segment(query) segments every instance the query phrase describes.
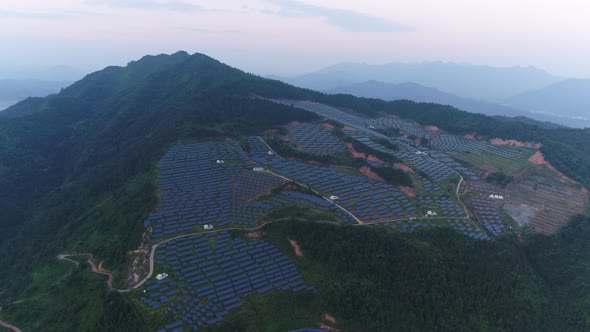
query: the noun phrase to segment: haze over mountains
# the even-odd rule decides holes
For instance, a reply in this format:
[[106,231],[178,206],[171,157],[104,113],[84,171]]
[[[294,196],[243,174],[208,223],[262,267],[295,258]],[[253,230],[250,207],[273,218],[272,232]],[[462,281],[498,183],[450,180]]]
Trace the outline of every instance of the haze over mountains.
[[0,79],[0,111],[16,103],[29,97],[42,97],[59,92],[59,90],[68,86],[73,82],[69,81],[54,81],[50,80],[28,79],[19,80],[13,79]]
[[59,92],[61,88],[65,88],[81,78],[85,75],[85,71],[66,65],[55,65],[57,66],[3,67],[0,66],[0,111],[16,103],[29,97],[42,97]]
[[508,98],[504,103],[519,108],[536,112],[541,112],[553,115],[573,117],[581,120],[590,121],[590,79],[567,79],[536,90],[530,91]]
[[425,62],[423,63],[393,63],[380,65],[360,64],[351,63],[334,65],[308,74],[293,78],[284,78],[286,82],[294,85],[322,91],[332,89],[351,84],[370,80],[374,80],[391,83],[400,83],[411,82],[437,89],[464,97],[493,101],[497,101],[507,98],[516,94],[543,87],[559,81],[560,78],[539,69],[531,67],[521,67],[499,68],[486,66],[466,65],[443,62]]
[[[473,113],[479,113],[492,116],[521,117],[525,117],[543,122],[550,122],[556,124],[573,127],[590,127],[590,120],[586,120],[562,116],[557,116],[558,112],[548,113],[534,113],[535,107],[514,107],[492,102],[462,97],[436,89],[409,82],[396,84],[376,81],[367,81],[324,91],[324,92],[332,94],[340,93],[353,95],[359,97],[383,99],[387,101],[400,100],[411,100],[417,102],[423,102],[443,104],[452,106],[459,109]],[[528,100],[533,101],[534,97]]]
[[378,98],[386,100],[406,99],[421,102],[431,102],[447,104],[466,111],[491,115],[524,116],[541,121],[548,121],[571,127],[589,127],[590,123],[588,111],[589,99],[584,92],[588,90],[589,80],[564,79],[533,67],[508,67],[504,68],[439,62],[408,63],[393,63],[381,65],[357,64],[351,63],[335,65],[297,77],[279,79],[294,85],[330,93],[344,93],[364,97]]
[[[312,112],[271,101],[278,100],[308,101],[354,111],[373,119],[397,117],[431,125],[454,134],[460,143],[463,135],[474,132],[486,136],[542,143],[542,153],[555,167],[586,186],[590,185],[588,130],[539,128],[516,121],[504,121],[431,103],[423,104],[406,101],[386,102],[341,95],[328,95],[251,75],[202,54],[179,52],[169,55],[146,56],[123,67],[110,66],[89,75],[56,94],[43,98],[30,98],[0,112],[0,233],[8,234],[0,244],[0,300],[2,319],[26,330],[127,331],[152,331],[192,315],[184,312],[164,317],[162,312],[180,300],[179,285],[170,277],[170,298],[157,296],[153,275],[147,287],[127,293],[105,292],[104,280],[91,273],[86,263],[56,262],[58,253],[90,253],[116,276],[112,286],[122,289],[128,287],[129,253],[142,252],[144,247],[158,242],[144,222],[154,211],[161,192],[162,157],[172,150],[196,141],[216,147],[209,155],[191,154],[189,159],[220,168],[221,179],[232,175],[239,159],[228,161],[228,168],[215,162],[230,144],[237,149],[259,135],[274,135],[295,122],[331,125]],[[289,238],[300,244],[306,256],[288,258],[306,263],[296,267],[318,290],[299,297],[294,291],[245,295],[243,307],[231,309],[246,320],[236,322],[229,315],[215,331],[242,330],[284,331],[303,326],[317,326],[317,319],[325,312],[362,331],[418,330],[431,331],[442,325],[441,331],[476,330],[485,323],[491,330],[554,331],[567,324],[565,330],[587,330],[587,312],[583,300],[588,291],[588,271],[584,267],[588,259],[590,226],[586,216],[578,216],[564,234],[553,237],[527,237],[523,244],[512,234],[498,241],[479,241],[442,227],[400,234],[374,228],[280,221],[263,229],[269,241],[280,241],[291,254]],[[191,185],[186,179],[211,183],[203,193],[208,199],[217,192],[216,178],[205,179],[193,171],[199,167],[175,168],[183,179],[179,183]],[[163,303],[161,312],[137,301],[136,294]],[[263,299],[260,319],[252,319],[251,299]],[[247,166],[240,170],[240,181],[249,177],[268,176]],[[457,188],[451,177],[430,195],[438,200],[442,190]],[[330,161],[330,165],[357,165],[358,159],[344,151],[348,159]],[[308,220],[325,220],[324,215],[300,214]],[[306,174],[304,159],[292,169]],[[260,180],[239,182],[248,190]],[[310,318],[300,323],[298,311],[303,310]],[[221,266],[221,254],[207,257]],[[180,201],[170,205],[170,213],[180,207]],[[433,184],[421,174],[417,181]],[[186,272],[170,272],[173,279]],[[355,141],[342,130],[343,139]],[[159,241],[158,251],[169,247]],[[216,224],[215,231],[223,231],[224,225]],[[356,303],[361,310],[341,303]],[[279,329],[275,323],[292,324]],[[163,264],[156,260],[157,274]],[[269,157],[266,144],[261,153]],[[352,317],[350,324],[339,317]],[[202,217],[191,211],[195,221]],[[340,123],[334,132],[345,129]],[[417,163],[427,166],[419,156]],[[365,150],[374,155],[379,150]],[[190,231],[202,232],[200,226]],[[380,143],[369,139],[366,144]]]

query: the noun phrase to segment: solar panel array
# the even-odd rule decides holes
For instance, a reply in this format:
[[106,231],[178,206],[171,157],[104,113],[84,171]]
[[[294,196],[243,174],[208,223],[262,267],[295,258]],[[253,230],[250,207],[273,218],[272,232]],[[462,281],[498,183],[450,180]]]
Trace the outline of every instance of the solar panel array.
[[440,150],[447,151],[466,151],[476,155],[480,155],[484,152],[495,154],[502,157],[513,160],[519,159],[523,155],[521,151],[500,145],[494,145],[488,142],[479,140],[469,139],[454,135],[441,135],[430,140],[430,144]]
[[481,221],[485,229],[486,229],[492,234],[498,236],[507,226],[503,219],[499,213],[497,208],[493,205],[490,199],[476,197],[472,197],[471,200],[472,207],[479,220]]
[[373,224],[378,227],[384,227],[392,229],[396,231],[405,232],[413,232],[422,229],[441,227],[451,227],[457,231],[475,239],[490,240],[490,237],[487,235],[480,229],[467,220],[461,219],[439,220],[435,221],[429,220],[420,219],[416,220],[412,220],[391,222]]
[[400,159],[404,159],[411,167],[422,172],[436,181],[441,181],[449,177],[454,174],[454,170],[443,162],[437,160],[428,155],[421,154],[417,154],[420,150],[415,148],[412,141],[404,138],[399,138],[391,139],[392,143],[398,147],[398,150],[392,150],[385,147],[378,143],[374,142],[370,139],[370,136],[363,132],[352,129],[350,130],[345,130],[345,133],[356,140],[374,149],[394,156]]
[[268,199],[252,204],[254,206],[269,210],[291,205],[296,205],[327,212],[331,212],[335,214],[337,220],[340,220],[346,223],[353,223],[355,222],[354,218],[338,207],[331,202],[323,198],[316,196],[296,191],[282,191],[282,192]]
[[201,225],[210,224],[224,226],[232,224],[247,225],[254,225],[261,212],[245,203],[286,181],[269,173],[253,171],[256,163],[250,162],[238,143],[218,142],[174,146],[161,158],[159,182],[160,188],[160,198],[155,211],[150,213],[144,224],[154,226],[152,238],[156,239],[178,233],[199,229]]
[[374,221],[416,215],[416,208],[400,190],[393,186],[358,176],[347,175],[336,171],[330,168],[286,160],[275,155],[269,155],[267,146],[257,137],[249,138],[251,157],[257,162],[267,165],[280,174],[312,188],[327,196],[335,195],[339,197],[336,203],[348,210],[358,218],[364,221]]
[[157,268],[170,275],[167,279],[146,282],[145,293],[140,300],[154,310],[166,307],[171,308],[177,321],[167,325],[159,331],[173,331],[187,327],[197,329],[220,322],[231,311],[243,305],[241,297],[246,294],[255,292],[261,295],[274,290],[295,291],[315,291],[314,287],[306,285],[291,259],[283,254],[274,246],[264,240],[250,241],[239,238],[232,238],[229,231],[188,236],[170,241],[158,246],[156,257]]
[[323,117],[334,120],[346,126],[352,127],[376,137],[387,137],[369,128],[368,121],[371,119],[360,116],[347,113],[330,106],[318,103],[312,102],[293,100],[281,100],[269,99],[272,101],[277,103],[291,106],[303,109],[317,114]]
[[425,207],[434,206],[436,208],[428,208],[431,210],[435,210],[439,216],[458,217],[464,216],[464,212],[462,208],[453,200],[447,197],[439,196],[418,196],[416,197]]
[[496,187],[479,182],[470,182],[468,187],[470,191],[473,191],[485,193],[495,193],[499,190]]
[[291,125],[287,126],[290,136],[296,144],[298,148],[305,152],[320,156],[332,155],[345,150],[343,143],[332,134],[330,130],[318,124],[304,124],[300,125]]
[[417,137],[424,137],[429,138],[436,134],[436,131],[432,131],[420,126],[414,122],[404,119],[388,117],[381,118],[371,119],[367,121],[367,124],[376,128],[396,128],[410,135],[413,135]]

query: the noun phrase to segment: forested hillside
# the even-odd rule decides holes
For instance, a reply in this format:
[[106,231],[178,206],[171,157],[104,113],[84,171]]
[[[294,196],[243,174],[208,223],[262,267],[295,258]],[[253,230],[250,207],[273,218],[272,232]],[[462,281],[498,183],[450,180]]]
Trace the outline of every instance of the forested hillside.
[[296,120],[303,121],[314,116],[308,112],[293,109],[252,97],[255,92],[263,95],[298,97],[302,90],[246,74],[200,54],[192,55],[180,52],[173,55],[148,56],[125,67],[110,67],[90,75],[54,96],[28,99],[0,113],[0,208],[3,212],[0,224],[1,233],[13,235],[2,241],[0,264],[4,271],[0,283],[4,300],[9,301],[11,292],[28,281],[23,276],[63,248],[91,248],[116,267],[123,264],[126,251],[139,243],[143,227],[141,221],[155,200],[154,174],[156,161],[175,142],[215,137],[224,138],[257,133],[274,125]]
[[[54,259],[61,252],[91,252],[98,261],[105,261],[121,282],[128,262],[127,252],[138,247],[144,228],[142,222],[157,200],[158,160],[175,144],[202,141],[242,140],[248,135],[257,135],[293,121],[317,121],[316,114],[275,103],[261,97],[317,101],[368,116],[392,114],[461,134],[466,133],[544,143],[542,150],[555,167],[590,188],[590,130],[544,129],[520,122],[498,120],[434,104],[420,104],[402,101],[391,102],[340,95],[326,95],[244,73],[201,54],[179,52],[172,55],[147,56],[124,67],[109,67],[91,74],[57,94],[44,98],[30,98],[0,113],[0,232],[5,235],[0,243],[0,307],[21,300],[31,301],[31,314],[2,309],[23,321],[60,330],[108,330],[125,319],[118,312],[128,312],[133,319],[128,330],[145,329],[146,320],[124,295],[100,295],[101,280],[84,268],[72,274]],[[292,224],[284,231],[300,241],[312,264],[323,264],[334,285],[319,289],[324,303],[342,317],[353,315],[358,325],[379,330],[391,323],[403,329],[449,328],[463,321],[463,330],[527,330],[556,328],[562,318],[575,330],[584,330],[587,289],[583,282],[588,251],[583,236],[587,233],[588,221],[580,217],[569,229],[552,238],[537,238],[523,246],[509,238],[493,242],[477,242],[446,231],[425,232],[406,238],[353,228],[328,229],[314,224]],[[575,280],[575,284],[564,284],[564,280]],[[69,316],[88,318],[69,320]]]

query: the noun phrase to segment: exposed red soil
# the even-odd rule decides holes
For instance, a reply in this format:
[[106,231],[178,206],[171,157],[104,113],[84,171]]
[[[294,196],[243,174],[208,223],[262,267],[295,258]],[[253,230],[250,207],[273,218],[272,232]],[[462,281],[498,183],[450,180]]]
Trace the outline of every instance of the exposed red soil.
[[528,161],[534,164],[546,164],[547,162],[545,161],[544,156],[540,151],[538,151],[528,159]]
[[423,127],[427,130],[432,131],[439,131],[440,129],[436,126],[432,125],[428,125],[428,126]]
[[332,124],[328,123],[324,123],[320,124],[323,125],[321,126],[329,130],[333,130],[335,128]]
[[379,176],[379,175],[372,171],[370,167],[366,166],[363,166],[359,168],[359,171],[364,175],[370,179],[382,182],[385,182],[385,180]]
[[400,186],[399,188],[401,192],[405,194],[405,195],[409,197],[413,197],[415,196],[415,192],[413,188],[405,186]]
[[345,126],[344,125],[343,130],[356,130],[354,128],[347,126]]
[[[574,180],[562,173],[554,167],[547,161],[546,161],[542,152],[541,151],[537,151],[534,155],[529,158],[528,161],[534,164],[545,165],[550,169],[556,173],[558,174],[558,176],[564,180],[574,183],[578,182]],[[588,190],[586,188],[582,187],[582,192],[586,194],[588,194]]]
[[324,313],[323,315],[323,319],[328,322],[333,323],[333,324],[336,323],[336,319],[331,315],[327,313]]
[[376,162],[382,163],[386,163],[385,162],[375,156],[371,155],[367,155],[364,153],[359,152],[355,150],[352,144],[353,143],[346,143],[346,145],[349,150],[355,158],[361,158]]
[[474,134],[466,134],[465,133],[464,138],[475,140],[476,138]]
[[413,174],[415,174],[415,171],[410,167],[409,166],[402,163],[394,163],[394,166],[401,169],[405,170]]
[[111,272],[107,270],[102,267],[103,263],[103,261],[101,261],[97,267],[91,257],[87,261],[88,263],[91,267],[92,272],[99,274],[106,275],[108,278],[106,282],[107,286],[111,289],[113,288],[112,285],[113,276]]
[[289,241],[295,252],[296,256],[300,257],[303,256],[303,251],[302,251],[300,246],[299,245],[295,240],[290,240],[289,238]]
[[260,231],[255,231],[257,232],[249,232],[245,234],[245,236],[251,239],[256,240],[260,239],[264,234]]
[[498,138],[492,138],[494,139],[490,139],[490,143],[494,145],[507,145],[521,147],[526,147],[538,149],[543,145],[541,143],[527,142],[523,142],[516,140],[511,139],[509,140],[505,140]]

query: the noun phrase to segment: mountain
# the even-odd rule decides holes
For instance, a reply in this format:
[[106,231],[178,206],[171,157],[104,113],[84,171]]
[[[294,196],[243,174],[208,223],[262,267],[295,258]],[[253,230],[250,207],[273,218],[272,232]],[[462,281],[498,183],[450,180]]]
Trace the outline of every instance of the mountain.
[[574,118],[581,120],[590,121],[590,79],[567,79],[542,88],[526,92],[508,98],[503,102],[507,105],[535,112],[556,116]]
[[[457,134],[476,133],[492,137],[540,141],[547,159],[565,173],[587,185],[590,181],[588,143],[590,131],[563,128],[550,130],[516,121],[499,120],[432,103],[393,102],[342,95],[327,95],[251,75],[202,54],[179,52],[169,55],[146,56],[123,67],[112,66],[90,74],[54,95],[26,99],[0,113],[0,253],[0,317],[26,330],[73,331],[149,331],[183,322],[183,314],[168,305],[152,311],[145,303],[146,296],[167,302],[205,290],[201,287],[183,295],[172,289],[160,294],[144,288],[125,293],[106,292],[105,277],[94,274],[86,263],[90,252],[100,269],[109,269],[115,277],[114,286],[124,285],[132,262],[129,253],[144,250],[142,235],[149,233],[143,223],[151,213],[160,211],[156,204],[168,191],[156,185],[167,165],[159,160],[175,145],[207,141],[243,143],[252,135],[281,132],[286,123],[320,121],[316,114],[258,97],[317,101],[369,117],[395,115],[434,125]],[[379,331],[396,330],[516,330],[520,331],[587,330],[588,262],[590,221],[580,215],[563,232],[551,237],[528,235],[524,244],[511,234],[493,241],[476,240],[444,227],[404,234],[387,232],[370,225],[363,227],[302,222],[298,219],[323,220],[297,211],[287,217],[298,217],[265,226],[256,236],[270,235],[262,240],[244,239],[242,246],[253,245],[252,253],[262,254],[272,241],[288,261],[298,259],[289,272],[306,269],[305,282],[317,283],[317,290],[303,293],[253,291],[239,300],[242,307],[227,315],[227,325],[213,326],[211,330],[291,330],[275,323],[318,322],[325,312],[336,315],[345,329]],[[83,253],[78,264],[56,260],[59,253]],[[191,301],[195,308],[220,308],[216,301]],[[300,242],[305,256],[294,255],[289,239]],[[221,236],[214,235],[193,248],[221,243]],[[182,266],[154,266],[158,270],[194,267],[183,261]],[[225,239],[241,239],[240,230],[225,233]],[[171,274],[168,286],[187,282]],[[245,169],[255,178],[265,179],[264,173],[251,172],[250,163]],[[214,255],[197,255],[201,258],[218,259],[227,246]],[[259,182],[241,178],[246,186]],[[172,205],[170,218],[175,218],[176,204]],[[265,264],[264,271],[276,268]],[[190,177],[190,170],[179,172]],[[209,161],[216,160],[216,150]],[[188,154],[191,161],[198,155]]]
[[392,63],[380,65],[359,64],[351,63],[334,65],[302,76],[281,79],[287,83],[306,88],[322,91],[371,80],[375,80],[390,83],[398,83],[411,82],[445,91],[463,97],[491,101],[497,101],[522,92],[542,87],[560,80],[559,78],[539,69],[531,67],[511,67],[501,68],[440,62],[425,62],[423,63]]
[[63,88],[68,86],[73,82],[69,81],[49,81],[33,79],[21,80],[14,80],[0,79],[0,110],[1,110],[22,100],[28,97],[42,97],[59,92]]
[[590,121],[581,121],[555,116],[548,114],[540,114],[502,105],[500,104],[461,97],[432,88],[409,82],[396,84],[374,81],[367,81],[324,91],[332,94],[336,93],[349,94],[359,97],[373,98],[382,99],[387,101],[400,100],[410,100],[418,102],[434,103],[453,106],[458,109],[473,113],[479,113],[492,116],[525,117],[539,121],[538,125],[544,126],[555,127],[557,123],[564,126],[579,127],[590,126]]
[[500,105],[467,98],[463,98],[453,94],[444,92],[434,88],[423,86],[419,84],[408,82],[398,84],[373,81],[367,81],[324,91],[331,94],[338,93],[349,94],[361,97],[382,99],[387,101],[400,100],[411,100],[417,102],[435,103],[452,106],[465,111],[490,115],[503,115],[507,116],[527,113],[515,109]]

